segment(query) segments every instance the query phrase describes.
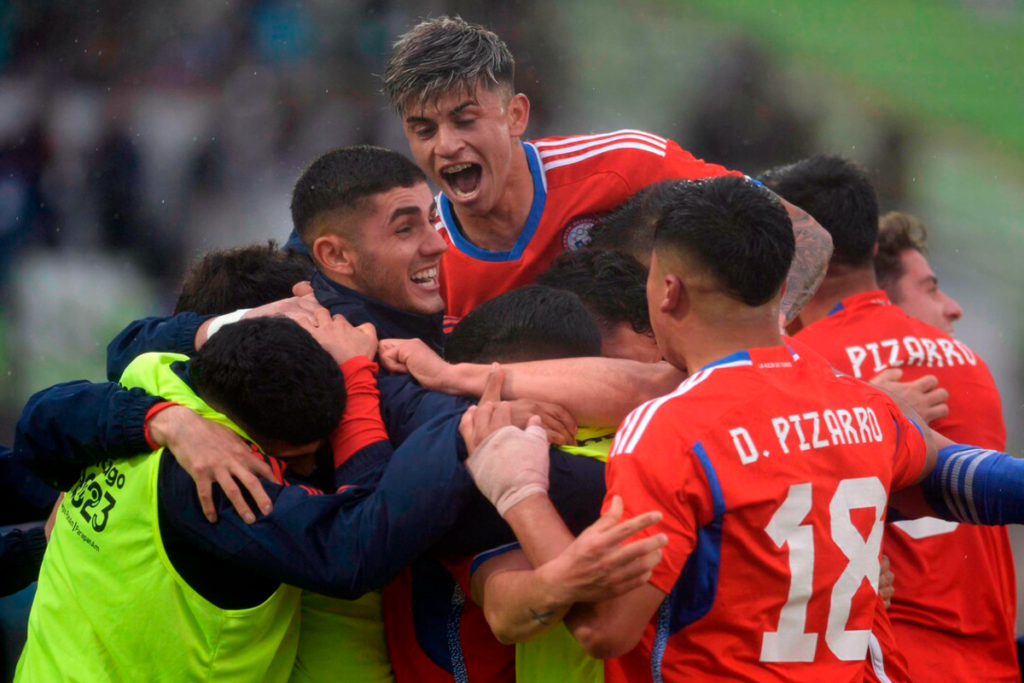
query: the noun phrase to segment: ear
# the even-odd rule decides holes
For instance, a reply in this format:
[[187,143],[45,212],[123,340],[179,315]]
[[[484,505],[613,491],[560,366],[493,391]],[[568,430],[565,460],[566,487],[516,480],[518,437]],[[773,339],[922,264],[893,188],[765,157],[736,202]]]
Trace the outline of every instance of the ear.
[[874,258],[878,256],[879,249],[879,245],[877,241],[873,247],[872,253],[872,257]]
[[685,286],[681,279],[676,275],[671,273],[664,274],[664,285],[665,289],[663,298],[659,305],[662,312],[673,317],[678,319],[684,317],[689,307],[689,297]]
[[325,273],[346,278],[350,278],[353,274],[355,269],[355,251],[350,241],[344,237],[336,234],[325,234],[315,240],[312,250],[312,254],[316,262]]
[[529,121],[530,103],[525,94],[517,93],[510,98],[508,105],[509,131],[511,136],[518,138],[524,135]]

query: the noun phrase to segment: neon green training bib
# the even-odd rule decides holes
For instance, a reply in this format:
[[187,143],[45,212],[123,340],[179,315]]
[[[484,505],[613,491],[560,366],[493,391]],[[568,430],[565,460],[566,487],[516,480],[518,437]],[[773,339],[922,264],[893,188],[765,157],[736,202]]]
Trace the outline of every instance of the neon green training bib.
[[[40,573],[38,587],[29,622],[27,642],[14,677],[20,683],[132,681],[287,682],[297,651],[300,590],[282,585],[264,604],[244,610],[226,610],[216,607],[193,590],[177,573],[164,550],[158,519],[158,475],[163,449],[121,461],[106,461],[85,470],[63,500]],[[187,357],[174,354],[143,354],[127,368],[121,382],[126,388],[137,387],[179,403],[245,436],[240,429],[200,400],[169,366]]]
[[[562,622],[552,630],[533,640],[516,644],[516,683],[604,683],[604,663],[588,656]],[[577,446],[558,446],[560,450],[580,456],[594,458],[606,463],[616,432],[614,428],[593,429],[581,427],[576,437]]]

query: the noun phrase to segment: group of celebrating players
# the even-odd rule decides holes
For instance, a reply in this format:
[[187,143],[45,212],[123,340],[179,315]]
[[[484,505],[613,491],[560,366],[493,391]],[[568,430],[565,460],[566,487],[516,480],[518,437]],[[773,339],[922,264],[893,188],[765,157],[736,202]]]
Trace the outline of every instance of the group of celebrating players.
[[514,60],[496,34],[456,17],[424,20],[397,41],[383,77],[385,94],[402,121],[414,162],[391,150],[360,145],[327,152],[300,174],[291,201],[294,232],[283,250],[273,244],[207,253],[188,270],[174,317],[136,320],[108,346],[108,384],[66,382],[33,395],[20,418],[12,457],[66,494],[55,508],[16,681],[684,681],[1020,681],[1015,646],[1015,576],[1005,524],[1024,521],[1024,463],[1007,454],[999,395],[984,361],[951,333],[961,309],[939,289],[926,260],[923,225],[904,213],[881,216],[868,176],[850,160],[822,155],[751,177],[696,159],[673,142],[635,129],[524,142],[531,105],[513,86]]

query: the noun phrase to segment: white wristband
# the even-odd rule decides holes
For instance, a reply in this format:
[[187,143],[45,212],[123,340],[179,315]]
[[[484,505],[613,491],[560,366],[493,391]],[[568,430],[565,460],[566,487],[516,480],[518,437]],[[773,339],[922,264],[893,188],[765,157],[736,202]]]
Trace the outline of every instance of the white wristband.
[[224,326],[235,323],[242,319],[244,315],[253,309],[240,309],[231,313],[220,316],[213,319],[210,324],[207,331],[207,339],[212,338],[212,336]]

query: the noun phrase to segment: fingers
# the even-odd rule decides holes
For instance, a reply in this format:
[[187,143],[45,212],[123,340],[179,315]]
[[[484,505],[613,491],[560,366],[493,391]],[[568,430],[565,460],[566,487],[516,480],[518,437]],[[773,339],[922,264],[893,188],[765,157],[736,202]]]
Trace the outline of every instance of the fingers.
[[933,375],[926,375],[910,383],[911,388],[921,391],[922,393],[926,393],[939,386],[939,381],[937,377]]
[[501,400],[501,391],[505,377],[505,370],[497,363],[493,363],[480,398],[480,403],[497,402]]
[[633,517],[622,522],[617,525],[607,533],[606,542],[613,544],[619,544],[641,531],[658,523],[662,520],[662,513],[653,511]]
[[213,501],[211,481],[204,478],[196,483],[199,498],[204,515],[210,523],[215,523],[217,519],[216,509]]
[[[270,514],[273,510],[273,506],[269,496],[264,489],[259,479],[247,470],[248,469],[240,468],[234,472],[234,476],[241,485],[247,490],[261,512],[265,515]],[[238,512],[242,515],[242,510]]]
[[332,317],[329,311],[326,308],[320,307],[313,312],[316,326],[320,328],[326,328],[332,323]]
[[232,504],[239,516],[248,524],[252,524],[256,521],[256,517],[245,500],[233,477],[227,476],[218,479],[218,483],[226,496]]
[[292,292],[295,297],[301,297],[314,294],[314,291],[309,281],[301,281],[294,284],[292,288]]
[[896,382],[902,377],[903,371],[897,368],[887,368],[872,378],[871,378],[870,383],[877,386],[885,383]]
[[373,324],[369,323],[365,323],[355,328],[365,335],[373,342],[375,347],[378,343],[377,330]]
[[618,524],[623,512],[623,503],[620,496],[614,495],[607,511],[589,528],[600,531],[611,528]]

